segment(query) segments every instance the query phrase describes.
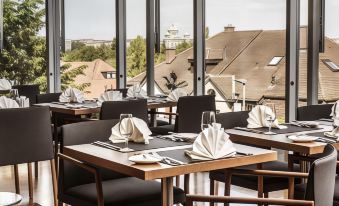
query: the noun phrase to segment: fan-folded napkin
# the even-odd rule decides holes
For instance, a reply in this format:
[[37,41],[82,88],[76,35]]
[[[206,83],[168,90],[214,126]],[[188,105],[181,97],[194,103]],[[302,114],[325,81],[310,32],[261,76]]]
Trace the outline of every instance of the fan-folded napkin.
[[6,97],[5,96],[1,96],[0,99],[0,109],[18,108],[19,108],[19,107],[18,103],[14,100]]
[[193,151],[186,151],[186,154],[195,160],[208,160],[224,158],[231,157],[236,154],[236,150],[232,142],[229,138],[229,135],[225,132],[223,128],[221,128],[221,124],[213,123],[211,127],[211,125],[206,129],[201,132],[196,139],[193,144]]
[[68,88],[60,95],[59,100],[61,102],[65,102],[70,103],[68,102],[79,103],[83,103],[85,101],[84,94],[83,92],[75,88]]
[[186,91],[185,90],[181,88],[178,88],[174,90],[170,92],[170,93],[167,98],[168,102],[169,101],[177,102],[178,101],[180,97],[186,96],[188,95]]
[[[257,105],[257,106],[253,108],[249,114],[249,118],[247,120],[248,124],[247,128],[251,128],[252,129],[256,128],[269,127],[269,123],[266,118],[266,116],[271,116],[274,118],[275,114],[273,113],[272,109],[266,106],[262,105]],[[272,124],[272,128],[285,129],[288,127],[281,125],[279,125],[277,118]]]
[[134,98],[147,98],[147,94],[145,90],[143,90],[141,86],[138,84],[131,86],[130,88],[129,86],[127,93],[127,97]]
[[119,123],[115,125],[112,129],[112,133],[109,139],[111,141],[114,143],[121,143],[126,141],[126,139],[121,135],[120,130],[121,128],[122,132],[123,132],[127,130],[130,130],[131,126],[133,128],[133,132],[131,136],[130,138],[129,136],[129,141],[133,141],[133,142],[149,144],[149,140],[152,138],[150,136],[152,133],[148,127],[146,122],[144,120],[134,117],[132,118],[126,118],[122,120],[121,127],[120,127]]
[[104,93],[99,97],[98,103],[100,106],[103,102],[108,101],[121,101],[123,98],[122,93],[118,91],[108,91]]
[[334,129],[333,130],[329,132],[325,132],[324,135],[328,137],[335,138],[339,138],[339,100],[333,105],[331,115],[332,116]]

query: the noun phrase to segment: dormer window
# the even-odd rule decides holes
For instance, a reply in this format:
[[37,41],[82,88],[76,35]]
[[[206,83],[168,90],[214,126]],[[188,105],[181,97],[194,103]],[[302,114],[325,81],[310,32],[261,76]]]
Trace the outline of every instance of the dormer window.
[[103,75],[105,79],[115,79],[116,77],[116,72],[114,71],[109,71],[107,72],[102,72],[102,76]]
[[339,68],[338,65],[337,65],[329,59],[322,59],[322,61],[331,71],[335,72],[339,72]]
[[280,56],[276,56],[272,58],[272,59],[268,64],[268,66],[277,66],[281,61],[284,57]]

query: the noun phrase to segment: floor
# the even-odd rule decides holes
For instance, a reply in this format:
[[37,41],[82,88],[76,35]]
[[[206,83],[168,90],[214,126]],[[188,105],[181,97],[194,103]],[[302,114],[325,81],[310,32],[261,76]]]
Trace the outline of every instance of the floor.
[[[43,162],[39,164],[39,175],[38,179],[34,181],[34,199],[32,204],[29,203],[28,194],[27,171],[27,165],[20,165],[19,168],[20,179],[21,195],[23,196],[23,200],[19,205],[49,206],[53,206],[53,197],[51,176],[50,170],[50,166],[49,162]],[[209,194],[209,184],[208,173],[200,173],[191,175],[191,179],[190,183],[191,193],[198,194]],[[6,167],[0,167],[0,191],[15,192],[13,167],[8,166]],[[255,197],[257,192],[237,187],[232,187],[231,196],[251,197]],[[282,191],[278,192],[270,193],[270,197],[281,198],[285,195],[286,191]],[[223,192],[223,185],[221,182],[219,185],[219,193],[222,194]],[[210,204],[198,204],[196,205],[203,206]],[[239,206],[239,204],[232,204],[232,206]]]

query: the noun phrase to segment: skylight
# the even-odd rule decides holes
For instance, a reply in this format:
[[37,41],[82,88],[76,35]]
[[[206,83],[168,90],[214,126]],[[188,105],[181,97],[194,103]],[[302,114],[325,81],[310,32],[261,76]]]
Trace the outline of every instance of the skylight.
[[283,58],[282,56],[275,56],[275,58],[274,56],[270,62],[269,62],[268,66],[277,66]]
[[323,59],[322,61],[331,71],[335,72],[339,72],[339,67],[333,62],[329,59]]

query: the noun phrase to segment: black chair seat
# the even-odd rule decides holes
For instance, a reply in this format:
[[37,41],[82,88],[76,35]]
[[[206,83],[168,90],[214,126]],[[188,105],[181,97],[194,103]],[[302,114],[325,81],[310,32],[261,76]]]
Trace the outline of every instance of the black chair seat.
[[[265,176],[264,179],[264,187],[263,191],[264,193],[282,190],[288,188],[288,178],[280,177],[271,177]],[[232,175],[232,180],[231,184],[234,185],[254,190],[257,190],[258,186],[258,180],[257,176],[248,176]],[[263,169],[265,170],[280,171],[288,171],[288,164],[284,162],[275,161],[273,162],[264,163],[263,165]],[[215,180],[221,182],[225,182],[225,170],[216,170],[218,171],[214,171],[210,172],[210,178],[211,180]],[[247,166],[240,167],[237,169],[247,169],[254,170],[256,169],[256,165],[251,165]],[[294,167],[294,171],[300,171],[300,166],[295,164]],[[296,184],[300,183],[300,179],[296,179]]]
[[339,178],[337,175],[335,182],[334,198],[334,205],[338,205],[339,206]]
[[304,200],[305,199],[305,195],[307,184],[305,183],[301,183],[303,184],[296,184],[294,188],[294,199],[300,200]]
[[[144,181],[136,178],[130,177],[122,178],[103,181],[102,185],[103,187],[103,193],[105,206],[149,206],[161,206],[161,183],[154,181]],[[67,203],[76,206],[85,206],[90,205],[92,206],[97,205],[97,195],[95,182],[91,184],[86,184],[69,188],[64,194],[64,199],[68,199]],[[178,188],[174,187],[174,203],[176,204],[185,202],[185,196],[184,191]]]
[[150,128],[150,130],[151,130],[153,134],[162,135],[166,135],[170,133],[168,132],[174,132],[175,128],[175,125],[162,125],[164,126],[159,126]]
[[156,123],[157,121],[157,126],[162,126],[169,125],[169,122],[165,120],[157,120]]

